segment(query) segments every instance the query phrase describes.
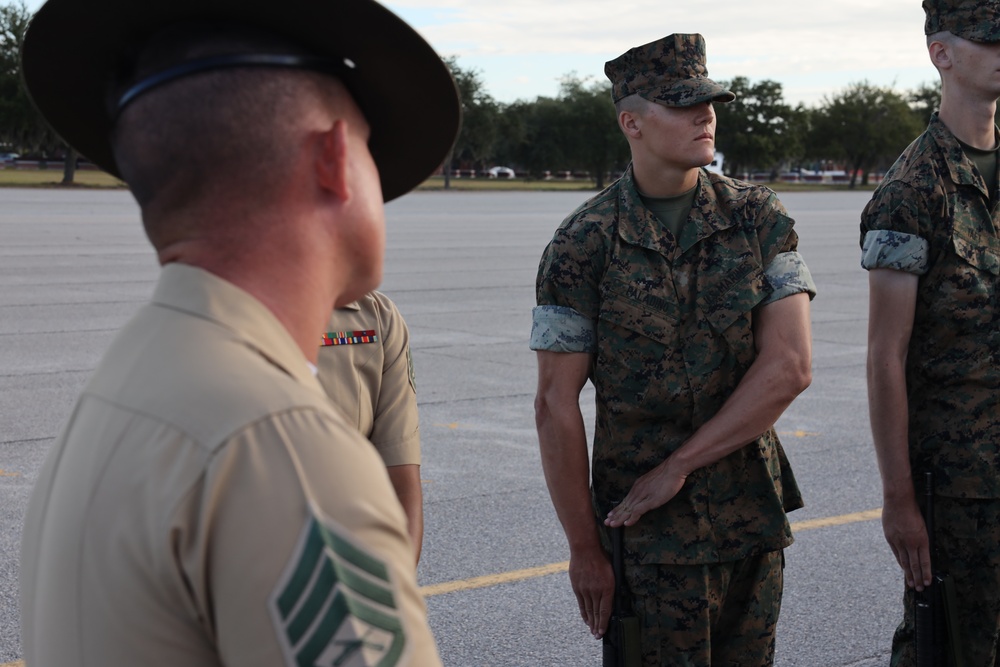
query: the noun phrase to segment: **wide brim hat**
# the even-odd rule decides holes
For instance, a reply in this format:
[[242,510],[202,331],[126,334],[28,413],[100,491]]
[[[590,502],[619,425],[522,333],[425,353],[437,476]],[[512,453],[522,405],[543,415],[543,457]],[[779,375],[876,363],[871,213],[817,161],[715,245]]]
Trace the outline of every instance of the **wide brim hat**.
[[460,104],[457,89],[448,67],[428,43],[404,21],[374,0],[157,0],[148,3],[135,0],[50,0],[31,18],[22,49],[22,72],[29,95],[54,130],[74,149],[109,173],[121,177],[110,143],[115,113],[108,105],[108,96],[128,52],[166,26],[191,21],[224,21],[263,28],[315,56],[350,62],[353,67],[340,75],[371,126],[369,146],[380,176],[385,202],[412,190],[440,167],[454,143],[459,128]]

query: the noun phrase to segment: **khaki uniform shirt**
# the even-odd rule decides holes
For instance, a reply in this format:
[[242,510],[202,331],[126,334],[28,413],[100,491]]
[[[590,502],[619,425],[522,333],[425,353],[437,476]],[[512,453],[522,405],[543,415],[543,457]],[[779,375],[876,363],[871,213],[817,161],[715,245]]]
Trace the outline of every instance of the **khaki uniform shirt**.
[[394,303],[382,293],[374,292],[353,303],[334,311],[322,339],[323,343],[318,356],[318,378],[326,392],[350,423],[357,423],[359,430],[375,445],[386,466],[420,464],[419,423],[413,369],[409,345],[409,333],[406,324]]
[[863,213],[861,225],[862,265],[865,269],[886,268],[919,275],[916,308],[906,364],[911,465],[916,479],[922,480],[923,472],[933,471],[937,494],[966,498],[1000,498],[1000,313],[1000,203],[990,200],[986,183],[953,135],[935,113],[926,131],[902,153],[881,183]]
[[[537,306],[533,314],[532,349],[594,354],[591,378],[596,390],[597,411],[592,460],[592,477],[595,511],[600,518],[623,498],[637,478],[665,460],[724,404],[756,357],[752,326],[755,309],[798,292],[816,293],[809,272],[798,253],[793,223],[772,191],[701,171],[691,213],[677,238],[660,224],[639,199],[631,166],[622,178],[574,212],[563,223],[544,252],[537,277]],[[790,545],[792,536],[785,512],[802,506],[801,496],[774,429],[716,463],[692,472],[679,494],[626,532],[626,547],[644,563],[708,563],[729,561]]]
[[151,300],[117,336],[77,403],[65,429],[53,445],[29,503],[23,535],[21,571],[22,635],[26,663],[35,666],[166,667],[310,665],[440,665],[417,586],[405,520],[382,464],[372,447],[330,404],[290,335],[263,305],[233,285],[197,268],[168,264]]

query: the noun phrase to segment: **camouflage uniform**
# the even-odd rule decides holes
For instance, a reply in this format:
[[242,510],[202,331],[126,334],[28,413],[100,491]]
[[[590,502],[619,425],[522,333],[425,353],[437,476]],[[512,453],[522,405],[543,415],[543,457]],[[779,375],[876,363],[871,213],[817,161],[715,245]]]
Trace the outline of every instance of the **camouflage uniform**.
[[[954,136],[935,114],[926,131],[899,156],[863,212],[861,226],[862,266],[866,269],[891,269],[919,275],[915,314],[906,362],[910,459],[915,481],[931,470],[935,477],[935,568],[950,572],[958,585],[960,611],[970,665],[994,665],[1000,622],[1000,480],[1000,324],[997,317],[997,301],[1000,296],[1000,211],[997,200],[990,201],[987,185]],[[893,665],[914,665],[912,638],[912,591],[905,591],[905,617],[894,638]]]
[[[753,309],[799,292],[816,293],[807,269],[798,252],[793,223],[772,191],[701,171],[692,209],[678,239],[667,233],[640,200],[630,166],[623,177],[565,219],[543,254],[539,270],[531,347],[537,350],[591,353],[595,359],[590,378],[596,389],[597,415],[592,464],[594,512],[601,518],[626,494],[636,479],[668,457],[724,404],[756,357],[752,328]],[[624,533],[629,580],[644,624],[677,616],[673,627],[696,627],[707,603],[704,589],[692,597],[701,601],[686,607],[680,590],[687,586],[688,572],[720,582],[728,576],[718,570],[742,566],[739,561],[782,550],[793,541],[785,512],[803,506],[800,493],[773,428],[756,441],[690,475],[680,493]],[[774,582],[762,582],[774,604],[750,623],[761,623],[765,646],[756,652],[773,652],[773,631],[780,602],[780,566]],[[679,650],[687,642],[692,650],[664,664],[708,664],[696,657],[706,650],[704,633],[700,632],[689,642],[663,641]],[[647,664],[659,664],[660,639],[643,632],[643,650]],[[647,592],[647,582],[656,579],[672,588],[669,600]],[[714,574],[705,575],[705,565],[715,567]]]

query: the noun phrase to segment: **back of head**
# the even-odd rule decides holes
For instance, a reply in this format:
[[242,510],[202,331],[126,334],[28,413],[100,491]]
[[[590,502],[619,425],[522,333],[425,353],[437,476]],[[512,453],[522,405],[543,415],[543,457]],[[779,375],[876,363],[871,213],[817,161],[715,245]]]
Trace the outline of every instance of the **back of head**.
[[160,215],[190,208],[209,198],[220,202],[239,196],[265,202],[287,176],[297,141],[295,131],[310,102],[321,97],[322,75],[295,70],[259,67],[212,69],[170,80],[151,88],[120,108],[121,93],[178,64],[237,54],[300,54],[300,48],[254,27],[208,21],[171,25],[148,40],[134,58],[134,68],[112,97],[111,104],[120,106],[111,141],[117,166],[143,210],[155,209]]
[[[303,0],[158,0],[140,3],[131,0],[47,0],[30,21],[22,50],[22,71],[28,92],[46,120],[71,146],[111,174],[122,176],[111,137],[123,107],[128,113],[127,123],[151,125],[154,111],[138,107],[142,99],[188,78],[204,78],[199,87],[194,80],[186,93],[180,85],[174,92],[176,99],[157,117],[197,124],[206,118],[198,108],[211,102],[200,94],[213,94],[212,102],[227,100],[228,106],[213,111],[215,128],[228,116],[242,120],[256,114],[256,120],[281,124],[280,103],[286,101],[275,89],[266,72],[248,77],[237,71],[230,89],[224,91],[223,72],[228,75],[243,67],[279,71],[319,71],[340,81],[361,111],[371,130],[369,148],[377,168],[386,202],[405,193],[423,181],[443,161],[457,134],[460,110],[458,94],[448,68],[427,42],[401,19],[374,0],[329,1]],[[244,57],[203,57],[207,47],[228,49]],[[116,133],[118,147],[122,149],[131,129],[123,128]],[[227,26],[223,34],[196,27],[212,24]],[[168,140],[153,137],[162,147]],[[261,106],[244,107],[252,100]]]

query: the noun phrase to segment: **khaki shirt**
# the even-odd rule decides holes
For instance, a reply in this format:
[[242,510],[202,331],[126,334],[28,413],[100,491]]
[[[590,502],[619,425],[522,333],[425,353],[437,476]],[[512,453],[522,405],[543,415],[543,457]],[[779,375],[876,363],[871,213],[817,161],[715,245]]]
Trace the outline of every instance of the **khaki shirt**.
[[409,345],[409,332],[404,320],[393,302],[382,293],[374,292],[353,303],[335,310],[330,319],[318,357],[318,379],[325,390],[350,423],[357,423],[359,430],[375,445],[386,466],[420,464],[419,424],[414,377]]
[[29,504],[23,534],[21,567],[22,637],[26,663],[35,666],[132,666],[417,665],[440,665],[417,586],[405,521],[383,465],[368,442],[333,409],[290,335],[263,305],[233,285],[197,268],[168,264],[151,300],[117,336],[79,399],[65,429],[51,449]]
[[[702,171],[691,210],[678,238],[664,229],[640,199],[630,166],[622,178],[567,217],[544,252],[538,271],[531,349],[561,352],[587,352],[594,358],[590,379],[595,386],[597,417],[594,433],[592,472],[595,512],[601,518],[624,497],[637,478],[662,462],[723,406],[757,356],[752,327],[755,310],[794,293],[815,294],[815,285],[799,253],[792,220],[772,191]],[[786,513],[802,506],[802,497],[773,427],[752,442],[712,464],[692,472],[679,494],[625,532],[626,547],[644,563],[709,563],[730,561],[787,546],[793,540]]]

